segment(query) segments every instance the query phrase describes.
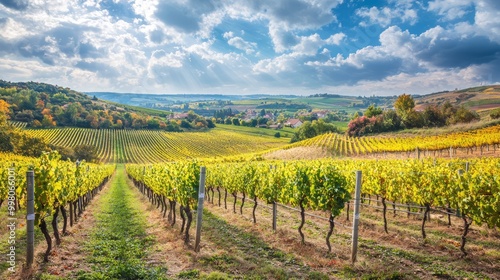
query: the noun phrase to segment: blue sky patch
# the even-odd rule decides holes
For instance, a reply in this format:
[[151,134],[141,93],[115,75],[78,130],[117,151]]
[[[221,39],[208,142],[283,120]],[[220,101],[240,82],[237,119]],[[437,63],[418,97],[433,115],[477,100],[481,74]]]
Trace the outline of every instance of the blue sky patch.
[[231,94],[272,93],[312,94],[324,92],[358,95],[393,95],[403,93],[420,94],[487,84],[500,83],[500,2],[496,0],[430,0],[378,0],[370,1],[338,0],[318,1],[314,0],[234,1],[209,0],[159,1],[136,0],[132,1],[118,0],[88,1],[72,0],[59,3],[54,1],[32,2],[25,0],[0,0],[0,79],[15,81],[33,80],[67,86],[82,91],[102,91],[158,93],[214,93]]

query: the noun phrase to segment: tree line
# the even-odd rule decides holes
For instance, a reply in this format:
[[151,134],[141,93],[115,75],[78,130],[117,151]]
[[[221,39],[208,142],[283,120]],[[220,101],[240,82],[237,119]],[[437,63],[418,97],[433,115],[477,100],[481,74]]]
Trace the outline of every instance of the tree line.
[[187,119],[170,119],[166,117],[170,115],[167,111],[159,116],[153,116],[126,108],[122,108],[99,100],[95,96],[92,100],[89,96],[69,89],[41,83],[11,83],[0,80],[0,98],[10,105],[7,114],[11,120],[27,123],[30,128],[49,128],[57,126],[67,126],[99,129],[154,129],[179,132],[185,129],[204,129],[209,128],[210,123],[204,118],[193,113]]
[[78,160],[85,160],[88,162],[94,162],[98,159],[96,147],[89,145],[78,145],[73,148],[57,146],[47,143],[45,139],[38,137],[33,137],[27,133],[11,126],[8,121],[9,117],[9,104],[3,100],[0,99],[0,152],[12,153],[25,156],[36,157],[42,156],[43,152],[58,151],[64,161],[65,160],[69,159],[73,161]]
[[404,129],[428,127],[439,127],[459,123],[466,123],[479,120],[480,116],[475,111],[469,110],[463,106],[457,106],[447,102],[441,105],[432,105],[428,106],[422,111],[415,110],[415,101],[410,95],[404,94],[398,97],[394,104],[394,109],[384,110],[374,105],[370,105],[365,111],[363,116],[355,115],[348,125],[346,133],[350,136],[362,136],[368,134],[395,131]]

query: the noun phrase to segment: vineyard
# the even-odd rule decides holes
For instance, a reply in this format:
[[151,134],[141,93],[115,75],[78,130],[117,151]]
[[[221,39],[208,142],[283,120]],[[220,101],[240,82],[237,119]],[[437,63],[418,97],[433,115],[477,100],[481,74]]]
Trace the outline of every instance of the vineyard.
[[[45,153],[39,158],[29,158],[6,154],[1,154],[0,167],[0,206],[6,201],[10,216],[14,217],[16,212],[25,209],[29,209],[27,187],[27,171],[33,171],[34,195],[34,223],[39,226],[46,239],[48,247],[44,258],[47,262],[51,250],[52,242],[49,236],[46,219],[50,218],[56,222],[60,211],[64,218],[64,223],[62,231],[63,235],[67,233],[68,222],[66,209],[69,205],[70,227],[82,213],[88,203],[96,194],[114,171],[114,165],[97,165],[93,164],[65,162],[60,160],[60,156],[57,152]],[[59,245],[60,239],[56,223],[52,223],[56,241]]]
[[92,145],[98,148],[98,155],[102,162],[129,163],[142,163],[172,161],[192,158],[225,157],[266,150],[284,145],[287,140],[265,136],[252,136],[216,129],[206,132],[196,132],[170,133],[158,131],[144,130],[87,129],[81,128],[63,128],[61,129],[31,130],[26,130],[30,135],[43,138],[52,144],[65,147],[73,147],[84,144]]
[[24,122],[14,121],[9,121],[9,124],[14,127],[17,128],[22,129],[26,128],[28,123]]
[[[243,193],[243,204],[246,195],[255,203],[254,212],[257,204],[257,198],[264,200],[268,203],[279,202],[301,207],[302,213],[305,207],[317,210],[330,211],[332,223],[334,218],[339,215],[345,204],[350,198],[345,178],[336,168],[319,162],[311,163],[300,162],[288,165],[286,169],[269,173],[263,170],[268,170],[270,166],[263,164],[251,164],[221,165],[209,167],[207,182],[208,189],[223,187],[226,191],[225,198],[229,192],[234,198],[233,210],[236,214],[236,193]],[[180,212],[185,211],[187,216],[186,242],[189,240],[188,230],[191,223],[189,210],[194,208],[197,201],[198,187],[199,165],[195,162],[191,163],[177,163],[166,166],[162,164],[149,167],[141,166],[127,166],[127,171],[136,182],[142,182],[145,187],[151,191],[150,196],[154,194],[158,195],[158,200],[166,211],[166,200],[168,200],[172,211],[176,202],[180,203]],[[303,225],[304,220],[299,230],[303,240],[303,234],[300,229]],[[169,221],[173,214],[169,213]]]
[[[369,243],[370,234],[381,234],[377,242],[396,238],[408,231],[412,233],[411,238],[420,240],[407,258],[415,259],[418,254],[428,253],[427,244],[436,244],[436,236],[446,236],[445,241],[452,246],[434,249],[441,255],[447,254],[449,259],[463,259],[477,264],[488,258],[487,268],[474,275],[468,268],[460,267],[466,277],[486,278],[500,271],[490,264],[499,261],[495,233],[500,225],[500,158],[479,157],[499,150],[500,125],[475,131],[428,137],[371,137],[351,138],[335,134],[328,134],[286,146],[287,149],[314,147],[328,150],[331,155],[350,158],[330,158],[311,160],[263,160],[258,155],[283,148],[286,140],[272,137],[238,133],[217,129],[207,132],[170,133],[142,130],[97,130],[72,128],[26,131],[55,145],[69,147],[87,144],[99,147],[99,157],[105,162],[123,162],[115,173],[112,191],[107,193],[106,212],[130,213],[124,215],[140,215],[126,207],[138,203],[126,185],[130,180],[151,204],[153,209],[158,209],[158,223],[171,233],[173,240],[181,240],[182,253],[193,254],[193,226],[199,226],[194,214],[202,213],[209,224],[204,228],[206,236],[201,240],[203,254],[213,254],[206,246],[214,242],[225,249],[226,243],[211,239],[224,233],[224,239],[244,240],[249,235],[267,236],[266,242],[285,244],[296,241],[288,253],[296,256],[306,252],[305,258],[312,255],[321,260],[322,271],[330,275],[331,263],[347,261],[354,229],[353,217],[361,217],[361,258],[366,260],[382,246]],[[115,170],[115,165],[62,162],[57,152],[50,152],[36,159],[1,153],[0,166],[0,204],[24,213],[28,204],[26,171],[34,170],[34,220],[47,244],[43,258],[46,263],[56,257],[64,236],[85,228],[73,226],[86,220],[84,211]],[[120,267],[120,262],[107,256],[127,257],[127,239],[133,239],[137,247],[129,264],[140,270],[137,275],[151,274],[164,276],[166,269],[151,266],[143,259],[149,243],[139,242],[146,234],[139,219],[133,223],[134,233],[121,225],[128,218],[117,215],[103,217],[101,227],[113,227],[92,234],[91,265],[103,266],[88,275],[107,274],[107,264]],[[361,215],[354,215],[354,198],[356,183],[356,171],[361,171]],[[201,213],[198,208],[201,166],[206,167],[205,208]],[[365,154],[408,153],[408,159],[366,159]],[[11,170],[15,170],[15,191],[9,190]],[[457,150],[474,155],[466,159],[458,159]],[[253,240],[262,249],[269,245],[257,240]],[[384,248],[395,254],[403,254],[395,248]],[[120,241],[116,240],[116,230],[125,237]],[[287,257],[279,260],[285,265],[291,260]],[[267,278],[274,278],[267,272],[259,272]],[[307,274],[287,273],[298,276],[308,278]],[[487,237],[488,241],[477,240],[479,236]],[[344,272],[348,277],[361,275]],[[120,247],[119,252],[114,249],[115,243]],[[249,230],[239,229],[244,224]]]
[[[418,150],[422,157],[451,157],[478,156],[494,154],[500,149],[500,125],[471,131],[433,136],[401,137],[386,137],[382,136],[354,137],[332,133],[319,136],[295,143],[286,145],[287,140],[269,136],[216,129],[206,132],[169,133],[165,132],[148,130],[130,130],[67,128],[58,129],[26,130],[32,136],[45,138],[50,144],[66,147],[74,147],[82,144],[95,145],[98,149],[98,157],[103,162],[114,163],[148,163],[194,159],[251,159],[259,155],[263,155],[267,158],[280,158],[284,152],[303,153],[302,149],[314,157],[332,157],[379,155],[389,157],[393,154],[404,154],[408,157],[414,152]],[[308,152],[306,148],[314,148],[322,151],[318,155]]]
[[[500,159],[477,159],[470,162],[459,160],[388,160],[384,161],[366,160],[335,160],[252,163],[238,164],[217,164],[207,166],[207,188],[213,199],[215,189],[218,193],[219,206],[221,199],[221,190],[224,190],[224,204],[227,209],[227,194],[233,196],[233,212],[236,213],[237,194],[242,194],[240,213],[247,198],[253,202],[253,219],[256,224],[255,211],[259,200],[268,203],[278,203],[300,208],[302,222],[298,229],[303,243],[304,235],[302,231],[305,221],[305,209],[325,211],[329,215],[330,229],[326,237],[328,249],[331,250],[329,241],[334,225],[334,220],[342,211],[354,191],[354,170],[361,170],[363,174],[362,196],[378,196],[383,204],[384,230],[388,233],[387,218],[387,203],[397,204],[410,214],[415,209],[421,209],[424,218],[421,226],[422,238],[426,239],[425,224],[430,211],[441,211],[449,216],[456,215],[463,220],[464,228],[460,250],[466,256],[465,243],[469,227],[474,222],[479,225],[485,224],[489,227],[500,227],[500,177],[497,172],[500,168]],[[180,212],[185,212],[188,218],[185,239],[189,239],[188,233],[191,211],[195,206],[198,188],[199,163],[195,162],[185,162],[166,165],[127,165],[127,172],[149,197],[151,201],[160,204],[165,215],[168,200],[170,206],[169,221],[175,220],[175,214],[172,218],[172,209],[175,213],[176,201],[180,204]]]
[[[496,158],[479,158],[467,160],[454,159],[368,160],[348,160],[330,159],[307,161],[257,161],[241,163],[211,163],[200,160],[153,164],[127,164],[125,168],[135,185],[160,212],[163,221],[171,228],[180,228],[186,248],[191,248],[194,212],[197,208],[200,180],[200,166],[206,166],[206,203],[211,211],[203,214],[211,223],[215,223],[212,212],[221,213],[225,212],[242,217],[246,210],[252,223],[269,232],[280,232],[291,227],[290,223],[277,224],[275,217],[272,224],[255,210],[280,207],[280,216],[292,211],[298,213],[297,239],[307,248],[307,241],[322,236],[323,244],[318,250],[339,253],[333,245],[346,238],[333,229],[345,222],[341,216],[347,215],[346,221],[353,213],[351,206],[354,190],[356,169],[362,172],[362,216],[372,216],[373,208],[380,212],[380,228],[388,235],[401,225],[392,225],[388,212],[400,212],[419,217],[422,242],[437,233],[427,231],[430,213],[440,213],[454,222],[461,221],[461,235],[455,235],[456,251],[467,257],[469,250],[477,253],[476,244],[471,249],[466,246],[472,223],[476,227],[498,228],[500,224],[500,175],[500,160]],[[30,168],[35,172],[35,223],[40,227],[48,245],[44,258],[48,262],[52,245],[46,220],[52,221],[52,227],[57,246],[61,245],[57,221],[59,212],[64,216],[63,236],[67,231],[66,211],[69,205],[71,226],[79,219],[83,211],[115,168],[111,165],[78,164],[60,161],[58,153],[47,153],[36,159],[3,154],[0,163],[2,184],[0,188],[1,200],[20,210],[26,208],[26,177],[16,176],[16,203],[9,200],[9,170],[14,162],[16,174],[25,174]],[[318,226],[317,219],[329,227]],[[95,240],[95,246],[102,246],[102,242]],[[113,196],[120,196],[119,192],[115,189]],[[112,232],[106,238],[114,239]],[[118,173],[124,174],[123,166]],[[181,223],[176,223],[180,215]],[[276,216],[274,208],[271,215]],[[94,235],[99,239],[103,235]],[[333,257],[326,254],[328,260]]]
[[359,137],[351,137],[334,133],[326,134],[288,145],[274,150],[286,150],[303,147],[313,147],[327,150],[328,154],[335,156],[358,156],[381,153],[411,153],[418,149],[422,152],[422,156],[444,157],[442,156],[453,157],[459,150],[464,154],[473,154],[482,155],[486,152],[495,152],[500,149],[500,125],[490,127],[466,132],[446,134],[434,136],[394,137],[375,136]]

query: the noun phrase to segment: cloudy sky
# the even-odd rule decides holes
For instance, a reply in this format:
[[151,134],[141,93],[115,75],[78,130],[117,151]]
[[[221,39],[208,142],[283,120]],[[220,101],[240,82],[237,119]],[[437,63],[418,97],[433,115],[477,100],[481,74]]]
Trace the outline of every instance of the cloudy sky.
[[104,91],[154,93],[223,93],[244,94],[259,93],[294,94],[335,93],[359,95],[389,95],[405,93],[420,94],[500,82],[500,0],[439,0],[429,1],[405,0],[158,0],[0,0],[0,79],[12,81],[40,81],[68,87],[81,91]]

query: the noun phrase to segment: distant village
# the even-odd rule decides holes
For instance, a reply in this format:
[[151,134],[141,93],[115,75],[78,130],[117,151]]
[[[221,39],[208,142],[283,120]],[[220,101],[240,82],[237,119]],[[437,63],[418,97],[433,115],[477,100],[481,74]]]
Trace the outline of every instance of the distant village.
[[[310,121],[322,119],[326,122],[335,121],[341,121],[345,120],[345,116],[342,114],[340,115],[329,110],[314,110],[310,111],[304,110],[295,113],[293,117],[288,117],[282,112],[280,113],[276,111],[263,109],[259,110],[248,109],[244,111],[240,112],[236,110],[226,109],[216,111],[212,119],[213,122],[217,124],[223,124],[243,126],[266,128],[279,130],[285,127],[298,128],[306,121]],[[175,113],[170,115],[170,119],[177,120],[187,119],[189,113],[183,112],[185,113]]]

